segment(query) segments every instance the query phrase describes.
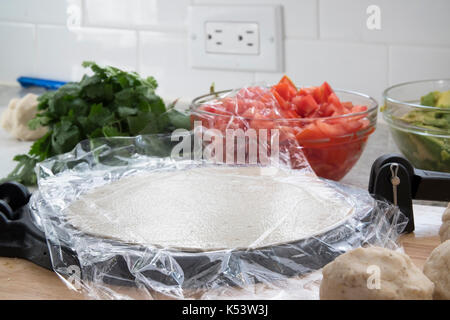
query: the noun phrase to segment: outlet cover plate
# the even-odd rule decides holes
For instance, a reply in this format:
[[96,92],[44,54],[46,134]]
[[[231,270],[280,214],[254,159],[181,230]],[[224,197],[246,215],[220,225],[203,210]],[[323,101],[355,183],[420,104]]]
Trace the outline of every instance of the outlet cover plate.
[[[189,35],[189,58],[192,68],[234,70],[272,72],[281,72],[283,68],[283,42],[281,6],[277,5],[239,6],[213,6],[200,5],[189,7],[190,24]],[[242,34],[242,40],[237,39]]]

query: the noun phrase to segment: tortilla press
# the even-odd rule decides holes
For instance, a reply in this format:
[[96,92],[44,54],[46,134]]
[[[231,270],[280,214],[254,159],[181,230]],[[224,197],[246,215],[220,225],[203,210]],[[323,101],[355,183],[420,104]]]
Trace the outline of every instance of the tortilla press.
[[[36,225],[33,221],[29,209],[27,205],[31,195],[26,187],[16,182],[7,182],[0,185],[0,256],[25,259],[47,269],[52,270],[52,265],[46,240],[45,233],[40,229]],[[76,261],[76,255],[69,251],[63,253],[71,261]]]
[[[319,235],[290,242],[253,249],[240,249],[220,251],[200,251],[196,252],[170,251],[170,259],[176,260],[175,269],[182,270],[183,280],[181,286],[192,289],[205,287],[205,283],[211,283],[235,286],[257,280],[239,276],[245,271],[240,269],[250,266],[290,277],[311,272],[319,269],[345,252],[347,247],[356,244],[351,229],[344,224]],[[23,258],[47,269],[68,275],[73,274],[68,267],[81,266],[76,253],[62,243],[56,252],[49,250],[46,237],[27,204],[31,196],[25,187],[15,182],[8,182],[0,185],[0,196],[2,200],[0,210],[0,256],[7,257]],[[135,276],[130,270],[130,265],[139,265],[142,259],[150,259],[154,256],[164,254],[150,248],[139,245],[123,244],[117,241],[90,236],[92,240],[122,246],[127,249],[127,256],[113,255],[102,261],[84,264],[81,275],[82,279],[101,281],[107,284],[126,286],[136,286]],[[177,286],[179,280],[165,270],[150,268],[140,273],[144,277],[169,286]],[[64,265],[52,265],[50,254],[59,255],[57,260],[64,261]],[[367,223],[355,228],[357,232],[365,234],[369,227]],[[365,211],[359,215],[361,219],[370,219],[372,212]],[[224,263],[229,265],[224,275],[223,267]],[[288,258],[291,263],[279,263]],[[96,270],[108,270],[100,275]]]
[[415,230],[412,200],[450,201],[450,174],[446,173],[422,170],[414,168],[408,160],[402,156],[397,154],[388,154],[378,158],[372,166],[371,170],[368,190],[375,198],[385,200],[399,207],[400,211],[408,218],[408,223],[403,232],[409,233]]
[[[226,258],[231,268],[227,272],[240,273],[240,262],[261,267],[286,276],[293,276],[318,270],[344,252],[349,243],[362,246],[364,243],[355,244],[352,233],[366,233],[369,224],[364,223],[353,231],[344,224],[335,229],[313,237],[256,249],[231,250]],[[399,206],[401,210],[410,220],[405,232],[414,231],[412,204],[413,199],[450,201],[450,175],[414,169],[406,159],[398,155],[386,155],[377,159],[373,165],[370,178],[369,191],[375,198],[381,198]],[[47,269],[69,274],[69,270],[64,271],[64,266],[52,266],[46,237],[27,205],[31,193],[23,186],[14,182],[8,182],[0,185],[0,256],[23,258]],[[216,252],[198,252],[194,253],[178,252],[170,252],[183,272],[183,287],[199,288],[209,281],[231,285],[240,285],[221,275],[221,261]],[[136,285],[134,276],[130,271],[124,257],[119,255],[100,262],[101,265],[84,266],[83,279],[95,278],[89,275],[95,268],[109,271],[101,276],[104,283],[119,285]],[[51,253],[60,255],[59,259],[70,265],[80,266],[77,254],[62,244],[59,251]],[[171,285],[177,285],[177,280],[156,269],[145,271],[144,276]],[[138,263],[142,253],[148,254],[151,249],[144,247],[126,245],[131,254],[127,257]],[[359,214],[360,221],[370,218],[373,210]],[[296,265],[291,266],[278,263],[286,257]],[[333,251],[333,247],[342,249]]]

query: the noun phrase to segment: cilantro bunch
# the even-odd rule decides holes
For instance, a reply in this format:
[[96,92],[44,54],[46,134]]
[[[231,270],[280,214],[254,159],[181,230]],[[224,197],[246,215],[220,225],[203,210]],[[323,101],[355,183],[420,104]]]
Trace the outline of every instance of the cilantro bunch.
[[46,126],[49,130],[43,137],[34,142],[28,154],[16,155],[14,160],[19,162],[16,167],[4,180],[14,180],[27,185],[35,185],[37,181],[34,170],[36,163],[56,155],[70,151],[82,140],[101,137],[124,136],[134,136],[142,134],[169,133],[178,128],[190,129],[190,121],[188,116],[174,109],[174,103],[167,107],[162,99],[155,92],[158,83],[152,76],[144,79],[134,72],[126,72],[110,66],[102,67],[93,62],[84,62],[83,67],[89,67],[93,72],[93,76],[85,75],[80,82],[67,83],[56,91],[50,91],[39,97],[38,112],[35,118],[29,122],[29,128],[34,129],[40,126]]

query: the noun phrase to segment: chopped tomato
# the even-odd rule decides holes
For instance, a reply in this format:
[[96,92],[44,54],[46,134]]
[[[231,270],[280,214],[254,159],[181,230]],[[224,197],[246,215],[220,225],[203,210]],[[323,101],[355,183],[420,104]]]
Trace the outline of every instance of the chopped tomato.
[[315,99],[317,103],[322,103],[327,102],[329,95],[334,92],[333,91],[330,86],[327,82],[325,82],[320,86],[315,88],[313,92],[314,99]]
[[316,124],[317,123],[311,123],[297,134],[296,137],[300,144],[303,142],[313,141],[322,140],[327,138],[326,134],[319,129]]
[[276,99],[281,108],[285,109],[287,104],[286,100],[273,88],[272,87],[271,91]]
[[282,78],[277,85],[273,86],[273,91],[277,92],[277,94],[281,96],[284,100],[289,101],[297,94],[297,89],[293,82],[286,76],[283,76]]
[[341,102],[342,106],[348,110],[351,110],[353,106],[352,102]]
[[345,113],[341,105],[341,107],[337,106],[333,103],[323,103],[320,110],[322,113],[323,117],[329,117],[342,115]]
[[339,137],[345,135],[347,132],[343,126],[339,123],[337,123],[331,124],[324,121],[319,121],[319,119],[316,123],[317,128],[326,136],[329,137]]
[[271,119],[267,117],[258,112],[259,113],[256,113],[250,122],[250,127],[256,129],[270,129],[274,128],[274,126],[273,121],[268,120]]
[[351,108],[351,112],[349,113],[358,113],[367,111],[367,107],[366,106],[362,106],[356,105]]
[[343,108],[343,107],[339,99],[335,93],[333,91],[328,97],[327,102],[334,105],[338,108],[340,109]]
[[293,82],[288,76],[284,75],[280,81],[278,82],[280,83],[284,83],[289,85],[292,89],[293,90],[297,91],[297,89],[294,83]]
[[280,83],[276,85],[275,84],[274,88],[277,93],[284,99],[289,101],[291,99],[297,94],[297,90],[286,83]]
[[308,95],[313,95],[314,89],[315,88],[302,88],[298,91],[297,95],[303,96]]
[[283,119],[284,118],[293,119],[298,118],[298,113],[293,110],[281,110],[280,113]]
[[306,95],[302,96],[296,96],[292,99],[292,103],[295,105],[297,113],[302,117],[306,117],[312,113],[316,110],[319,109],[319,105],[317,103],[311,95]]
[[340,119],[341,124],[345,129],[347,132],[352,133],[356,132],[357,131],[361,128],[363,127],[363,123],[354,119],[348,118],[350,119],[347,119],[343,118],[345,119]]

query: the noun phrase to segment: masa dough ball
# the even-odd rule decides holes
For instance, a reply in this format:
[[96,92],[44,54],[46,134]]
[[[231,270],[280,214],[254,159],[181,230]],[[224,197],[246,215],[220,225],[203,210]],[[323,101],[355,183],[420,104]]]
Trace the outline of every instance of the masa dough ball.
[[16,98],[12,98],[14,99],[11,99],[8,105],[8,106],[2,114],[0,121],[0,124],[2,128],[9,132],[12,130],[13,123],[12,122],[13,114],[16,108],[17,102],[21,99]]
[[424,267],[424,273],[435,285],[434,296],[433,294],[434,299],[445,300],[450,300],[450,240],[448,240],[443,243],[433,250],[431,254],[427,260]]
[[445,241],[450,239],[450,203],[449,205],[445,211],[442,218],[443,223],[440,228],[439,233],[441,241],[441,242],[445,242]]
[[444,212],[442,219],[443,222],[450,221],[450,202],[449,204],[445,211]]
[[[367,248],[359,248],[348,252],[340,256],[323,268],[323,279],[320,288],[320,299],[325,300],[333,299],[340,300],[375,300],[386,299],[390,300],[394,299],[398,300],[409,299],[432,299],[434,285],[413,263],[407,255],[387,249],[378,247],[369,247]],[[375,281],[378,277],[379,281]]]
[[47,131],[47,127],[40,127],[35,130],[31,130],[28,126],[28,122],[36,116],[38,103],[37,98],[39,97],[34,94],[27,94],[21,99],[12,99],[7,108],[2,115],[1,121],[1,125],[6,131],[10,132],[13,137],[19,140],[30,141],[36,140],[43,136]]
[[450,220],[443,222],[443,223],[440,228],[439,233],[441,241],[442,242],[446,242],[444,241],[450,240]]

